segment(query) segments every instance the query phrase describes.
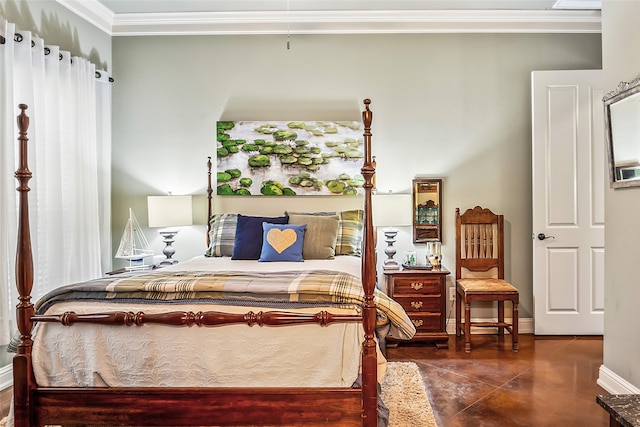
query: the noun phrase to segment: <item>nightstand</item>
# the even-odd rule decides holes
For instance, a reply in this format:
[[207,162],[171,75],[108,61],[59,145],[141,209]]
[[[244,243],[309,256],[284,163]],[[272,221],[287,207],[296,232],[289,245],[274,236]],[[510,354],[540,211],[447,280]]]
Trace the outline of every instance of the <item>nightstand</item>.
[[[442,267],[436,267],[430,270],[407,269],[395,270],[385,270],[384,274],[386,278],[387,292],[389,296],[402,305],[416,328],[416,334],[411,341],[420,341],[433,342],[439,348],[448,348],[448,337],[446,329],[446,276],[451,273]],[[387,346],[393,346],[406,341],[387,337]]]

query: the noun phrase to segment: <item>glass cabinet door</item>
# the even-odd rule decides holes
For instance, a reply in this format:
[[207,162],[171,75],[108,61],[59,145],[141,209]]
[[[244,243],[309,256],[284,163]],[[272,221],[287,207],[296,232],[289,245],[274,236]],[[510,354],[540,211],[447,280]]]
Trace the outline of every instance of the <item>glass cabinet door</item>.
[[413,237],[414,243],[418,243],[442,240],[442,179],[422,178],[417,178],[413,180]]

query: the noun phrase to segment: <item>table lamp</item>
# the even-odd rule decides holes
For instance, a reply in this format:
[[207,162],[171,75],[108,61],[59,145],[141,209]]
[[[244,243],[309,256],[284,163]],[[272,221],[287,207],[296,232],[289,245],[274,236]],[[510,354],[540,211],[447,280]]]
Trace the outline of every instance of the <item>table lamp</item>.
[[165,245],[163,252],[166,258],[158,266],[172,265],[179,262],[172,258],[175,253],[175,249],[172,245],[179,230],[173,227],[187,226],[193,224],[192,215],[192,198],[190,195],[180,196],[169,195],[167,196],[147,196],[149,227],[162,227],[159,233],[163,238]]
[[383,231],[387,245],[384,252],[387,257],[383,263],[383,268],[389,270],[399,269],[401,265],[394,257],[397,251],[394,245],[398,231],[397,226],[409,226],[412,222],[412,194],[390,193],[378,193],[373,196],[372,201],[373,221],[374,227],[384,227]]

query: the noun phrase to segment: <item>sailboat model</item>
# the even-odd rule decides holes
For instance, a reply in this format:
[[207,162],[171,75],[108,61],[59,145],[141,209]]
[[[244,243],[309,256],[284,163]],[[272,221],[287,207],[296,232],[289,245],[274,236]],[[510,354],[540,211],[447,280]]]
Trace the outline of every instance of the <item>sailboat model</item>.
[[129,218],[127,222],[117,251],[114,257],[121,259],[125,259],[129,261],[129,266],[124,268],[128,270],[143,269],[150,267],[144,264],[144,258],[153,255],[150,245],[142,232],[139,224],[133,213],[132,209],[129,207]]

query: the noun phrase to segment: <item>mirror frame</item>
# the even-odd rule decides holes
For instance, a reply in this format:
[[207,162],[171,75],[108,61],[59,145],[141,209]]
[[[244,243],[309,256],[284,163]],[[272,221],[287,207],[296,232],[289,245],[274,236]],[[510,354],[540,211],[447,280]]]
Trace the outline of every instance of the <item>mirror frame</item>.
[[[607,94],[603,99],[605,109],[604,113],[605,129],[605,141],[607,148],[609,168],[610,188],[623,188],[640,186],[640,177],[631,179],[625,179],[621,178],[620,166],[616,167],[615,152],[613,133],[613,122],[611,114],[611,107],[616,103],[624,100],[636,94],[640,93],[640,77],[630,82],[620,82],[615,90]],[[640,164],[631,166],[640,171]],[[640,134],[638,138],[640,141]]]
[[[436,178],[414,178],[412,184],[412,217],[413,239],[413,243],[422,243],[438,241],[442,243],[442,201],[443,183],[442,179]],[[438,212],[437,213],[437,224],[419,222],[418,207],[425,199],[429,202],[437,203]],[[426,193],[433,193],[432,188],[435,187],[437,194],[435,197],[421,198],[419,194]]]

